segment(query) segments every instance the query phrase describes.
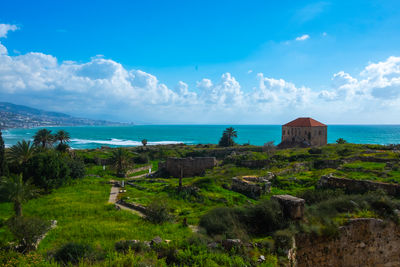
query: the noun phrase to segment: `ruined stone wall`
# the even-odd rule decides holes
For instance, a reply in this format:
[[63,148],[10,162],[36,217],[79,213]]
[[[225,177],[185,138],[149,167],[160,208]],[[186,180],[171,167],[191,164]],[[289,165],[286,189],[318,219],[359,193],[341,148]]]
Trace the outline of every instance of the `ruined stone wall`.
[[298,235],[295,239],[296,248],[291,256],[291,266],[305,267],[306,266],[344,266],[348,267],[371,266],[400,266],[400,227],[393,223],[371,218],[363,218],[359,219],[352,219],[344,226],[340,227],[338,236],[334,238],[318,237],[306,235]]
[[232,180],[231,190],[245,195],[249,197],[254,199],[258,199],[260,196],[266,193],[270,192],[271,183],[269,181],[266,177],[245,177],[241,178],[235,177]]
[[322,126],[306,127],[300,127],[282,126],[282,142],[286,141],[293,142],[298,142],[305,141],[309,142],[313,146],[319,146],[327,144],[327,127]]
[[194,176],[203,175],[206,169],[209,169],[215,167],[217,162],[215,157],[197,157],[195,158],[168,158],[165,163],[160,164],[159,166],[164,169],[167,175],[175,177],[180,177],[182,174],[182,177],[190,177]]
[[321,177],[318,183],[318,187],[323,188],[328,188],[333,189],[338,188],[347,191],[355,193],[361,193],[369,191],[374,191],[379,189],[383,190],[388,194],[394,196],[400,196],[400,185],[396,184],[392,184],[386,183],[363,180],[356,180],[344,178],[339,178],[331,175],[327,175]]

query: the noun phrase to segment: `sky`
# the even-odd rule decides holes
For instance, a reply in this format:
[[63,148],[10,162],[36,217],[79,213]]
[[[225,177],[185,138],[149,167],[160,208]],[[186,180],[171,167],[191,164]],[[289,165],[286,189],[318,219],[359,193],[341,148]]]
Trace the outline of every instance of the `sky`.
[[144,124],[281,124],[298,117],[312,117],[327,124],[400,124],[400,1],[337,0],[333,1],[234,1],[188,1],[127,1],[115,0],[77,1],[73,0],[45,1],[0,0],[0,100],[47,110],[67,113],[74,116]]

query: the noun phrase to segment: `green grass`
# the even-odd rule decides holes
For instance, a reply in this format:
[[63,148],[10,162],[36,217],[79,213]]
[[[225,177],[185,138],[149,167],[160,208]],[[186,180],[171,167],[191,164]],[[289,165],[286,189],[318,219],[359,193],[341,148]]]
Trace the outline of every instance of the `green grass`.
[[368,171],[383,171],[386,165],[386,163],[370,162],[365,162],[358,161],[354,162],[341,165],[343,169],[358,169]]
[[[50,194],[30,201],[24,205],[24,214],[30,216],[37,216],[46,219],[58,221],[58,227],[52,230],[49,234],[40,244],[39,251],[46,251],[55,249],[67,242],[80,242],[85,243],[108,250],[112,250],[116,241],[123,239],[127,239],[150,240],[156,236],[160,236],[165,239],[179,239],[186,237],[190,234],[190,230],[180,227],[179,224],[170,223],[162,225],[154,225],[127,211],[117,211],[113,205],[107,203],[111,186],[106,183],[106,179],[90,177],[77,181],[72,185],[63,187],[56,190]],[[1,203],[1,213],[5,218],[12,215],[9,204]]]
[[[67,242],[86,243],[107,252],[105,260],[96,264],[100,266],[130,266],[140,262],[160,266],[165,266],[165,259],[157,259],[157,255],[153,252],[142,254],[127,253],[126,255],[114,252],[114,242],[124,239],[152,240],[156,235],[180,244],[179,253],[186,265],[213,266],[221,265],[230,266],[241,266],[245,260],[239,255],[232,255],[227,252],[210,252],[206,247],[198,245],[189,246],[181,245],[194,236],[191,230],[181,226],[185,217],[190,225],[197,225],[201,217],[207,212],[216,207],[232,207],[258,203],[260,202],[224,188],[229,187],[233,177],[248,175],[265,176],[268,172],[281,173],[272,183],[271,192],[260,198],[267,199],[276,194],[300,195],[307,190],[318,191],[315,187],[321,176],[332,173],[337,176],[360,180],[370,180],[396,183],[400,183],[400,171],[387,169],[385,163],[357,161],[341,165],[340,170],[330,169],[313,169],[313,160],[342,160],[351,161],[360,157],[387,159],[399,158],[397,154],[383,146],[345,144],[341,145],[331,144],[310,152],[309,148],[301,148],[278,150],[272,155],[268,155],[253,146],[239,146],[248,151],[242,156],[237,154],[236,159],[250,160],[271,159],[271,165],[265,168],[250,169],[233,164],[222,164],[211,170],[207,170],[205,176],[183,178],[183,188],[196,187],[200,189],[196,194],[189,190],[181,193],[177,192],[179,178],[141,178],[134,181],[143,189],[126,186],[127,193],[120,195],[129,201],[146,205],[155,200],[167,202],[176,220],[160,225],[155,225],[127,211],[117,211],[113,205],[107,203],[111,186],[108,181],[112,179],[119,180],[110,166],[102,167],[94,164],[96,158],[106,159],[112,156],[112,149],[76,150],[77,154],[86,159],[87,177],[73,182],[29,202],[24,205],[24,214],[58,221],[58,226],[50,232],[40,245],[38,253],[44,256],[54,251]],[[148,164],[135,164],[134,168],[152,164],[152,172],[157,170],[159,161],[171,156],[205,156],[225,150],[214,145],[171,145],[128,148],[133,157],[138,157],[140,153],[146,154],[152,161]],[[368,208],[345,213],[329,210],[329,204],[307,208],[310,227],[323,227],[324,219],[317,214],[327,209],[331,215],[327,215],[336,225],[350,218],[365,217],[380,217],[372,210]],[[4,221],[13,214],[12,205],[8,203],[0,203],[0,222]],[[4,225],[0,230],[0,241],[10,241],[12,237]],[[265,266],[276,266],[276,257],[263,253],[272,260]],[[256,257],[260,252],[255,248],[249,255]],[[147,173],[148,169],[130,175],[134,176]],[[305,166],[299,168],[293,168],[300,163]],[[256,237],[255,240],[264,239],[269,237]],[[340,206],[341,201],[331,202]],[[25,256],[25,263],[29,261]]]

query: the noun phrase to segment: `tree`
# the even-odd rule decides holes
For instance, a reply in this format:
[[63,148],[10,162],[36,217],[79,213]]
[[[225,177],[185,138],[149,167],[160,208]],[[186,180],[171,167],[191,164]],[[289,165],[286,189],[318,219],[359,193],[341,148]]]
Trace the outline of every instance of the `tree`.
[[4,141],[2,137],[2,133],[0,129],[0,177],[2,176],[6,176],[8,174],[8,170],[7,165],[5,154],[5,146]]
[[14,212],[16,216],[22,216],[22,204],[38,194],[39,190],[35,188],[32,184],[30,180],[24,182],[21,174],[19,175],[12,175],[9,177],[2,177],[0,181],[0,185],[1,191],[5,196],[7,200],[13,203]]
[[348,142],[344,139],[342,138],[341,138],[340,138],[336,140],[336,143],[339,144],[344,144]]
[[34,144],[37,146],[41,145],[42,148],[45,148],[51,145],[54,141],[54,137],[51,133],[51,130],[43,129],[39,130],[38,130],[34,136]]
[[144,139],[141,141],[143,146],[146,146],[147,144],[147,139]]
[[225,129],[221,138],[219,142],[219,146],[226,147],[235,145],[235,143],[233,139],[237,137],[237,132],[234,128],[230,127],[226,129]]
[[275,141],[270,141],[266,143],[263,146],[263,151],[267,151],[266,152],[268,155],[269,157],[275,149],[274,142]]
[[19,244],[18,250],[25,253],[26,252],[35,249],[37,245],[38,240],[50,229],[50,222],[43,220],[39,218],[31,217],[20,216],[16,216],[10,218],[7,222],[9,228],[11,233],[12,233]]
[[60,142],[60,144],[62,144],[66,143],[70,141],[70,134],[67,132],[63,130],[59,130],[54,136],[54,138],[55,140]]
[[23,141],[18,141],[15,145],[10,148],[9,154],[9,158],[12,163],[19,165],[25,165],[29,160],[29,159],[33,157],[35,150],[35,149],[33,145],[30,141],[21,140]]
[[29,160],[24,169],[24,177],[31,177],[35,185],[40,188],[44,189],[48,191],[52,189],[56,188],[66,183],[70,177],[71,171],[68,165],[68,155],[62,154],[57,152],[53,150],[47,150],[37,153]]
[[116,170],[116,175],[119,177],[125,177],[125,174],[127,169],[131,164],[130,156],[129,155],[126,149],[124,149],[120,147],[113,151],[112,160],[113,165]]

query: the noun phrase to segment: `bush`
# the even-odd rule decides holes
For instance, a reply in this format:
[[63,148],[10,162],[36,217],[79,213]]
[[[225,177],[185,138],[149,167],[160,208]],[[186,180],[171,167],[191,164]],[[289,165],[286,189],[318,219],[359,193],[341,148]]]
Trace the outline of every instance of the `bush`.
[[311,154],[322,154],[322,149],[318,148],[310,148],[308,152]]
[[68,166],[64,156],[56,152],[57,151],[48,150],[39,153],[35,155],[28,161],[27,166],[24,172],[24,179],[32,178],[34,183],[37,187],[49,190],[56,188],[64,184],[68,180],[70,173],[70,169]]
[[275,232],[273,236],[275,247],[275,249],[278,255],[281,255],[286,256],[287,252],[292,246],[293,234],[290,230],[286,229],[284,230],[280,230]]
[[341,138],[340,138],[336,140],[336,143],[339,144],[346,144],[347,142],[345,139]]
[[79,178],[83,178],[85,175],[85,165],[82,159],[80,158],[70,158],[67,160],[67,164],[69,168],[70,172],[70,177],[74,179]]
[[149,156],[146,154],[140,154],[139,156],[134,158],[134,163],[139,164],[145,164],[149,163]]
[[262,235],[269,234],[279,229],[285,228],[289,222],[284,216],[280,205],[275,201],[265,200],[256,205],[248,206],[237,208],[221,207],[211,210],[201,217],[200,222],[200,226],[206,229],[208,235],[225,235],[230,238],[240,238],[238,237],[246,238],[247,235]]
[[277,201],[268,200],[264,200],[258,204],[240,209],[238,215],[240,222],[245,222],[248,233],[258,235],[267,234],[282,228],[286,227],[287,223],[287,219],[285,219],[282,209],[280,205]]
[[339,189],[334,190],[328,189],[309,189],[297,194],[297,197],[304,199],[307,204],[310,205],[324,201],[329,199],[338,197],[339,196],[344,194],[344,191]]
[[42,220],[43,219],[32,217],[25,217],[21,216],[19,217],[14,217],[10,218],[7,222],[8,227],[20,246],[20,250],[23,252],[31,250],[35,248],[35,245],[38,239],[48,231],[50,227],[50,222]]
[[146,215],[146,219],[152,223],[161,224],[165,222],[172,221],[173,219],[173,215],[169,213],[169,208],[167,204],[164,200],[154,200],[147,206]]
[[142,242],[141,242],[137,240],[123,240],[116,243],[115,246],[116,251],[121,252],[126,252],[130,250],[132,251],[139,252],[145,251],[148,250],[148,246]]
[[59,143],[56,147],[55,149],[60,152],[67,152],[69,150],[70,146],[68,144],[64,143]]
[[235,229],[240,228],[240,229],[244,227],[238,223],[238,219],[235,212],[233,208],[223,207],[219,207],[211,210],[201,217],[199,225],[205,229],[209,235],[219,235],[232,233]]
[[93,258],[94,254],[94,251],[92,247],[88,245],[75,243],[68,243],[64,245],[55,253],[54,258],[56,261],[62,264],[66,265],[70,263],[73,264],[78,264],[81,259],[89,258]]

